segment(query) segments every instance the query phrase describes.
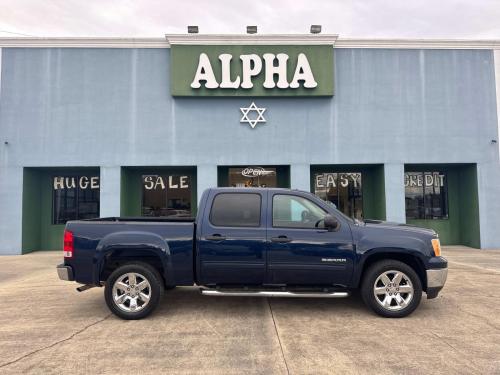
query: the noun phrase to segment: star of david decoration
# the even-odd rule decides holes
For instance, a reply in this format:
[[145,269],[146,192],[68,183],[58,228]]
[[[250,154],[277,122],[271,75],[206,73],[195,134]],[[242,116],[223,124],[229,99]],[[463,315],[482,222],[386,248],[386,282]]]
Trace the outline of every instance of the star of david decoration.
[[[250,106],[246,108],[240,108],[241,114],[242,112],[242,117],[240,121],[240,123],[248,123],[252,128],[253,129],[259,123],[266,123],[266,119],[262,116],[266,110],[266,108],[258,108],[254,102],[252,102]],[[257,116],[250,116],[249,118],[249,114],[253,114],[251,113],[256,112]]]

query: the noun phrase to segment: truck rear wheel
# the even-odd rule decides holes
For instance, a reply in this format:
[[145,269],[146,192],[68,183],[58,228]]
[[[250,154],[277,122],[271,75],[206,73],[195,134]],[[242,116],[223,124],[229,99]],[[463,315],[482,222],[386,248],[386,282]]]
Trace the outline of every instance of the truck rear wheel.
[[420,303],[422,292],[422,287],[420,279],[413,268],[402,262],[394,260],[385,260],[374,263],[370,266],[366,272],[362,282],[361,295],[365,304],[378,314],[384,317],[399,318],[407,316],[415,310]]
[[105,285],[105,299],[108,306],[111,311],[120,318],[130,320],[141,319],[147,316],[158,306],[164,291],[162,279],[157,270],[145,263],[129,263],[116,269],[108,278]]

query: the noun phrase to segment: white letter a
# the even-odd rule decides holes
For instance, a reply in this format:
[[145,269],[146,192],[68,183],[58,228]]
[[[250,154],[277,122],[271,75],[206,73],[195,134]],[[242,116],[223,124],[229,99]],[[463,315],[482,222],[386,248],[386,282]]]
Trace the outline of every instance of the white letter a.
[[208,57],[205,53],[201,53],[199,57],[199,61],[196,73],[194,79],[191,84],[191,88],[200,88],[201,86],[200,81],[205,81],[205,87],[209,89],[213,89],[218,88],[218,84],[215,78],[212,67],[210,61]]
[[304,81],[303,87],[307,88],[313,88],[317,87],[317,83],[314,78],[312,71],[307,58],[302,52],[298,56],[297,66],[291,83],[290,84],[290,88],[299,88],[299,81],[302,80]]

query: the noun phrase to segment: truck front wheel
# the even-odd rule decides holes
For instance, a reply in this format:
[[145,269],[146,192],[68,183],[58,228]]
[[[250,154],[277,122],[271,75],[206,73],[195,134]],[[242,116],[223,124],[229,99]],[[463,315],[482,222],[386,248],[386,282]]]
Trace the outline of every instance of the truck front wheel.
[[108,278],[105,285],[105,299],[109,308],[114,314],[123,319],[131,320],[144,318],[148,315],[156,308],[160,301],[163,294],[163,284],[161,278],[156,269],[145,263],[129,263],[116,269]]
[[367,270],[363,279],[361,292],[362,298],[365,304],[378,314],[384,317],[399,318],[407,316],[415,310],[420,303],[422,292],[422,286],[419,278],[414,269],[402,262],[394,260],[384,260],[372,264]]

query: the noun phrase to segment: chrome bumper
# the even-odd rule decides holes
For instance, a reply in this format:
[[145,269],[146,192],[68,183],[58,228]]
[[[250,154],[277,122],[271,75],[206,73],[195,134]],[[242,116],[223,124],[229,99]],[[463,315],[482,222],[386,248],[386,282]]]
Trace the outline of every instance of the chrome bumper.
[[67,281],[74,281],[74,278],[72,269],[70,266],[66,266],[63,264],[61,264],[56,267],[59,279]]
[[442,288],[444,285],[446,281],[448,272],[448,268],[443,268],[439,269],[431,269],[426,271],[427,275],[427,288]]

